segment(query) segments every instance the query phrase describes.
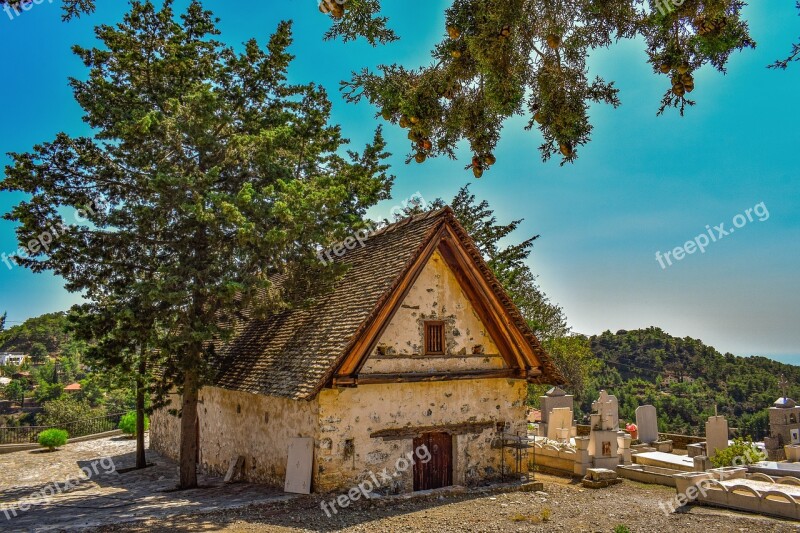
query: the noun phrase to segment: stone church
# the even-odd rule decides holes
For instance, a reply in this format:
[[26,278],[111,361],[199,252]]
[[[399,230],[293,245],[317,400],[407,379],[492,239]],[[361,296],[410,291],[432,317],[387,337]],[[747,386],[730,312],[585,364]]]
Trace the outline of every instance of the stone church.
[[[296,438],[313,444],[308,466],[313,492],[347,489],[385,468],[393,471],[398,460],[425,443],[434,457],[394,476],[389,492],[406,492],[456,484],[473,485],[499,476],[502,464],[512,464],[511,452],[501,461],[502,448],[496,446],[498,431],[525,432],[527,384],[559,384],[565,382],[483,259],[475,244],[448,207],[407,218],[375,232],[360,246],[336,258],[349,267],[330,292],[309,308],[297,309],[243,324],[234,339],[223,350],[214,382],[200,391],[198,460],[207,473],[224,473],[233,459],[243,456],[242,479],[284,487],[289,449]],[[178,457],[179,420],[163,409],[152,415],[150,445],[164,455]]]

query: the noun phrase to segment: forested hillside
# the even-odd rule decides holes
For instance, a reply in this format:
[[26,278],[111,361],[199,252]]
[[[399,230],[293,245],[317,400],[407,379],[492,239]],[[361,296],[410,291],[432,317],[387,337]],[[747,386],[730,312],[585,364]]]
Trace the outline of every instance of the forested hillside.
[[655,327],[645,329],[632,331],[605,332],[589,338],[592,351],[602,363],[602,369],[592,376],[585,399],[580,407],[584,414],[591,412],[591,401],[602,387],[614,393],[620,401],[620,417],[626,420],[634,420],[636,407],[643,404],[651,404],[657,407],[660,430],[672,432],[699,435],[704,433],[704,421],[716,411],[728,418],[730,426],[757,439],[762,439],[768,428],[766,409],[781,395],[778,384],[781,374],[785,375],[790,384],[789,397],[800,398],[800,367],[781,363],[762,357],[741,357],[721,353],[697,339],[674,337]]
[[46,314],[28,319],[23,323],[0,332],[0,351],[6,351],[23,352],[30,355],[35,362],[44,362],[47,356],[75,355],[83,350],[85,344],[73,340],[70,334],[65,331],[67,323],[66,313],[59,312]]

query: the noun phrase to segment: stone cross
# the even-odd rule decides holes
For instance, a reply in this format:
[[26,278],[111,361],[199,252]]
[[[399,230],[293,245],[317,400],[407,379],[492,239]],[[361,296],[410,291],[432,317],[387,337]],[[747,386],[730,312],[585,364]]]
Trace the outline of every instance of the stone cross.
[[612,403],[608,396],[607,392],[605,390],[601,390],[598,400],[594,402],[593,407],[600,416],[601,427],[606,430],[611,421],[613,408]]
[[787,398],[788,396],[788,386],[789,384],[784,375],[782,374],[779,381],[778,386],[779,386],[781,390],[782,398]]

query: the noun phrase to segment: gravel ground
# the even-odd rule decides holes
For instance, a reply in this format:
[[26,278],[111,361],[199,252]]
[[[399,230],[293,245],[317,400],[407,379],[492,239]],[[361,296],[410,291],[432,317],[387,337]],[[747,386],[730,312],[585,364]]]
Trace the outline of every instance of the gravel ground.
[[541,475],[537,480],[544,481],[544,492],[492,494],[471,492],[412,498],[393,497],[355,503],[329,519],[320,508],[321,498],[305,497],[282,503],[261,505],[243,509],[177,517],[162,521],[151,521],[122,526],[106,527],[93,531],[166,532],[222,531],[229,532],[282,532],[317,531],[378,532],[391,531],[460,532],[532,531],[563,532],[609,532],[622,523],[633,532],[677,531],[682,533],[761,532],[800,531],[798,523],[704,507],[694,506],[666,515],[658,505],[675,497],[674,489],[626,481],[613,487],[597,490],[586,489],[568,479]]

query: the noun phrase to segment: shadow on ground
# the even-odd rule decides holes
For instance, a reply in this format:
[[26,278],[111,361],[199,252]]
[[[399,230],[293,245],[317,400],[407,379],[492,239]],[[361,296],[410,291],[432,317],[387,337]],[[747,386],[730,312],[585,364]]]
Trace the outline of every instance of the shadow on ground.
[[[175,463],[149,450],[146,459],[154,465],[146,469],[118,472],[135,466],[135,452],[76,461],[76,471],[82,470],[82,474],[48,482],[16,486],[0,491],[0,531],[33,531],[64,530],[100,526],[152,519],[159,519],[189,513],[200,513],[285,499],[290,497],[279,491],[246,483],[224,484],[219,477],[199,476],[201,488],[184,491],[173,491],[177,484],[177,467]],[[59,459],[54,454],[51,460]]]

